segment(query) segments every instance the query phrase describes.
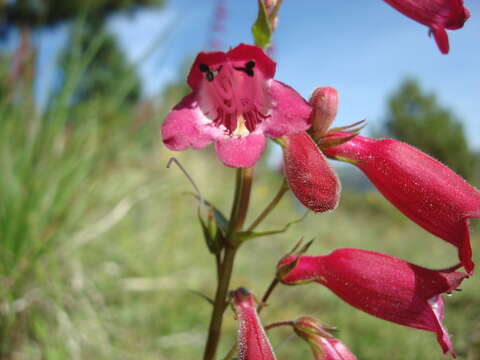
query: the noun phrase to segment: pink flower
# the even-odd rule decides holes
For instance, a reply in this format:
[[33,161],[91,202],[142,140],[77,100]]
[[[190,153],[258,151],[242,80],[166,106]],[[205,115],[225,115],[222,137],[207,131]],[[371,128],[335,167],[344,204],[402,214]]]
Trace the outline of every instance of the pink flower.
[[283,83],[273,80],[276,64],[257,46],[241,44],[227,52],[201,52],[196,58],[189,73],[187,81],[192,90],[168,115],[162,127],[162,136],[164,144],[171,150],[180,151],[191,147],[195,149],[203,148],[214,140],[217,154],[226,165],[232,167],[249,167],[254,165],[264,150],[266,142],[265,136],[275,138],[288,134],[306,130],[309,126],[310,106],[297,92]]
[[292,325],[297,335],[303,338],[310,346],[315,360],[357,360],[354,354],[340,341],[324,331],[322,327],[314,319],[307,317],[301,317],[293,322]]
[[435,271],[420,267],[391,256],[370,251],[355,249],[339,249],[326,256],[290,256],[282,260],[279,264],[279,269],[296,261],[296,265],[288,272],[283,274],[280,279],[284,284],[292,285],[306,283],[314,281],[327,287],[343,300],[355,307],[376,317],[413,328],[434,332],[444,353],[451,352],[455,357],[448,332],[442,323],[444,317],[443,300],[440,294],[456,289],[467,275],[453,270]]
[[403,14],[420,23],[429,27],[431,33],[434,37],[438,47],[443,54],[449,53],[449,45],[448,36],[445,29],[452,30],[462,28],[466,20],[470,17],[470,13],[463,5],[463,0],[383,0]]
[[[351,140],[338,146],[323,148],[324,152],[327,156],[352,163],[362,170],[383,195],[404,214],[416,223],[428,231],[457,247],[461,263],[469,274],[473,273],[474,264],[471,259],[472,253],[470,244],[469,219],[480,217],[480,192],[443,164],[417,149],[405,143],[390,139],[378,140],[357,136]],[[346,133],[329,134],[329,138],[343,137]]]
[[242,287],[232,292],[232,301],[238,320],[239,328],[237,341],[239,348],[239,360],[274,360],[276,359],[269,341],[261,324],[258,315],[254,298],[252,294],[247,290]]
[[341,186],[336,174],[330,167],[325,157],[307,133],[302,132],[284,137],[284,171],[290,188],[300,202],[308,208],[316,212],[323,212],[335,209],[338,203],[340,194]]

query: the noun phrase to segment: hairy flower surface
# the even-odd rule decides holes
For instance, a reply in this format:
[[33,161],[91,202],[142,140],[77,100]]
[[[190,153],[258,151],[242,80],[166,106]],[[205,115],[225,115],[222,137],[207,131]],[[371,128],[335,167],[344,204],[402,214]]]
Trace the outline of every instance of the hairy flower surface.
[[462,28],[466,20],[470,17],[470,12],[463,6],[463,0],[383,0],[389,4],[400,12],[414,20],[430,28],[430,32],[434,37],[438,47],[443,54],[449,53],[449,41],[446,29],[452,30]]
[[269,341],[259,319],[254,298],[252,294],[247,290],[242,287],[232,292],[232,303],[237,315],[239,327],[238,336],[239,360],[274,360],[276,359]]
[[[472,274],[474,267],[470,242],[469,219],[480,217],[480,192],[451,170],[440,162],[419,150],[405,143],[391,139],[379,140],[357,136],[351,140],[338,146],[323,149],[324,153],[330,157],[350,162],[360,168],[385,197],[404,214],[416,223],[428,231],[457,247],[460,260],[467,272]],[[330,135],[330,137],[344,136],[344,132]]]
[[463,273],[451,271],[437,271],[423,268],[394,257],[375,252],[356,249],[339,249],[326,256],[291,256],[283,259],[279,264],[279,268],[297,261],[296,265],[279,279],[285,284],[292,285],[306,283],[314,281],[327,287],[343,300],[355,307],[376,317],[413,328],[434,332],[444,353],[450,352],[454,355],[450,337],[442,322],[444,317],[443,300],[440,294],[456,289],[467,275]]
[[323,212],[335,209],[338,203],[341,189],[340,183],[336,174],[330,167],[324,155],[306,132],[302,132],[284,137],[284,171],[290,188],[300,202],[308,208],[316,212]]
[[254,165],[264,150],[266,144],[265,136],[275,138],[305,130],[310,126],[309,119],[311,107],[295,90],[280,82],[273,80],[276,64],[257,46],[241,44],[227,52],[201,52],[196,58],[189,73],[187,81],[192,91],[168,115],[162,127],[162,136],[164,144],[171,150],[181,151],[191,147],[195,149],[203,148],[214,141],[216,152],[225,165],[232,167],[249,167]]

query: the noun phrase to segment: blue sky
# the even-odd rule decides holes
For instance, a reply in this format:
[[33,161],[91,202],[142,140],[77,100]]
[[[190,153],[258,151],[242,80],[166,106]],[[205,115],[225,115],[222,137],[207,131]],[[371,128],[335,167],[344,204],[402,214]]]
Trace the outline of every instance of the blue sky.
[[[285,0],[281,10],[278,28],[274,36],[274,57],[277,62],[277,79],[288,83],[307,98],[316,86],[327,85],[335,86],[341,93],[341,102],[336,124],[347,124],[366,118],[374,128],[380,122],[386,110],[386,97],[396,89],[400,81],[407,76],[417,77],[425,90],[435,92],[442,104],[452,109],[464,123],[472,145],[480,149],[480,120],[477,109],[480,98],[479,66],[480,62],[480,1],[466,0],[465,4],[473,15],[463,29],[449,32],[451,50],[449,56],[440,54],[433,39],[428,37],[428,29],[404,16],[380,0],[358,1]],[[122,45],[132,59],[136,59],[154,38],[161,38],[159,49],[140,67],[147,94],[155,93],[163,84],[178,77],[179,68],[183,66],[208,44],[215,6],[218,0],[171,0],[167,8],[160,12],[139,14],[135,17],[127,18],[120,16],[111,19],[110,26],[119,36]],[[224,0],[228,13],[222,38],[225,48],[232,47],[241,42],[252,43],[250,27],[256,16],[257,0]]]
[[[428,37],[428,29],[402,15],[380,0],[365,0],[359,1],[285,0],[281,10],[278,28],[274,36],[274,58],[277,62],[277,79],[289,84],[308,98],[315,87],[328,84],[340,90],[340,108],[336,123],[342,126],[366,118],[373,128],[379,124],[386,110],[386,97],[396,89],[400,81],[407,76],[418,77],[424,90],[436,93],[442,104],[452,109],[463,122],[471,144],[480,149],[480,120],[477,114],[477,105],[480,101],[480,79],[478,70],[480,63],[480,1],[464,0],[472,15],[463,29],[449,32],[451,50],[449,55],[441,55],[433,39]],[[140,11],[133,15],[116,15],[109,20],[108,26],[116,34],[129,59],[138,65],[146,96],[160,92],[163,85],[178,78],[181,67],[187,67],[198,51],[205,50],[211,37],[211,28],[217,0],[170,0],[164,9]],[[222,41],[227,49],[241,42],[252,43],[250,27],[256,18],[257,0],[223,0],[228,10]],[[61,26],[38,34],[37,39],[40,50],[39,62],[41,67],[39,86],[48,88],[55,81],[54,56],[67,39],[65,28]]]

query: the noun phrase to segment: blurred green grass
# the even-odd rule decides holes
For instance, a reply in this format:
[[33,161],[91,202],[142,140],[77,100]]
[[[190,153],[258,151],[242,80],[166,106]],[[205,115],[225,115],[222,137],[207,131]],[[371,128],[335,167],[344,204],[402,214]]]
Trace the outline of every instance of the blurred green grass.
[[[83,64],[73,62],[73,78],[46,113],[40,115],[21,103],[0,105],[0,285],[0,359],[198,359],[202,351],[210,314],[210,305],[190,290],[198,291],[211,296],[215,288],[214,260],[207,251],[197,222],[196,201],[183,193],[193,190],[179,170],[164,167],[171,156],[176,156],[193,177],[206,198],[228,214],[233,190],[234,170],[223,167],[210,150],[170,153],[161,143],[158,131],[165,113],[182,95],[173,86],[155,106],[155,114],[139,122],[138,108],[122,106],[122,97],[117,94],[72,106],[69,100]],[[301,223],[293,226],[284,234],[252,241],[240,248],[231,287],[245,286],[260,297],[273,277],[276,262],[301,237],[317,239],[309,253],[323,254],[342,247],[353,247],[381,251],[427,267],[443,268],[457,262],[455,249],[409,222],[375,192],[357,193],[345,190],[338,210],[328,214],[310,215]],[[264,323],[293,319],[301,315],[311,315],[339,328],[337,335],[361,359],[442,359],[441,352],[433,334],[385,322],[351,308],[320,285],[279,287],[261,316]],[[447,297],[446,321],[460,359],[474,360],[480,358],[480,295],[478,278],[474,276],[462,284],[463,292]],[[281,185],[281,176],[261,162],[257,168],[249,220],[253,219]],[[304,343],[292,336],[289,329],[275,329],[270,334],[279,359],[309,358],[309,351]],[[280,229],[285,223],[301,216],[304,211],[289,194],[258,230]],[[235,339],[236,325],[231,312],[227,310],[220,354],[225,354]],[[474,222],[472,243],[474,250],[478,247],[479,223]],[[476,251],[474,261],[480,262]]]

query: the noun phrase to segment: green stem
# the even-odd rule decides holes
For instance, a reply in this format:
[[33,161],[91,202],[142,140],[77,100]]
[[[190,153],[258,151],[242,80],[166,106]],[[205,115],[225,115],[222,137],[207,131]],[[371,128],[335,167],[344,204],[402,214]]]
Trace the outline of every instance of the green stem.
[[282,184],[277,193],[270,203],[267,206],[253,222],[247,230],[249,232],[254,230],[269,214],[277,205],[289,188],[288,184],[286,180],[284,180]]
[[213,310],[208,333],[203,360],[214,360],[220,338],[223,316],[224,311],[228,303],[227,298],[237,248],[233,243],[233,238],[236,232],[240,231],[244,224],[248,210],[253,174],[253,168],[239,168],[237,172],[235,193],[226,241],[226,245],[223,260],[220,265],[219,275]]
[[261,302],[258,306],[257,308],[257,312],[260,313],[262,309],[266,306],[268,300],[274,289],[275,289],[279,282],[279,280],[275,277],[270,284],[267,290],[262,298]]

